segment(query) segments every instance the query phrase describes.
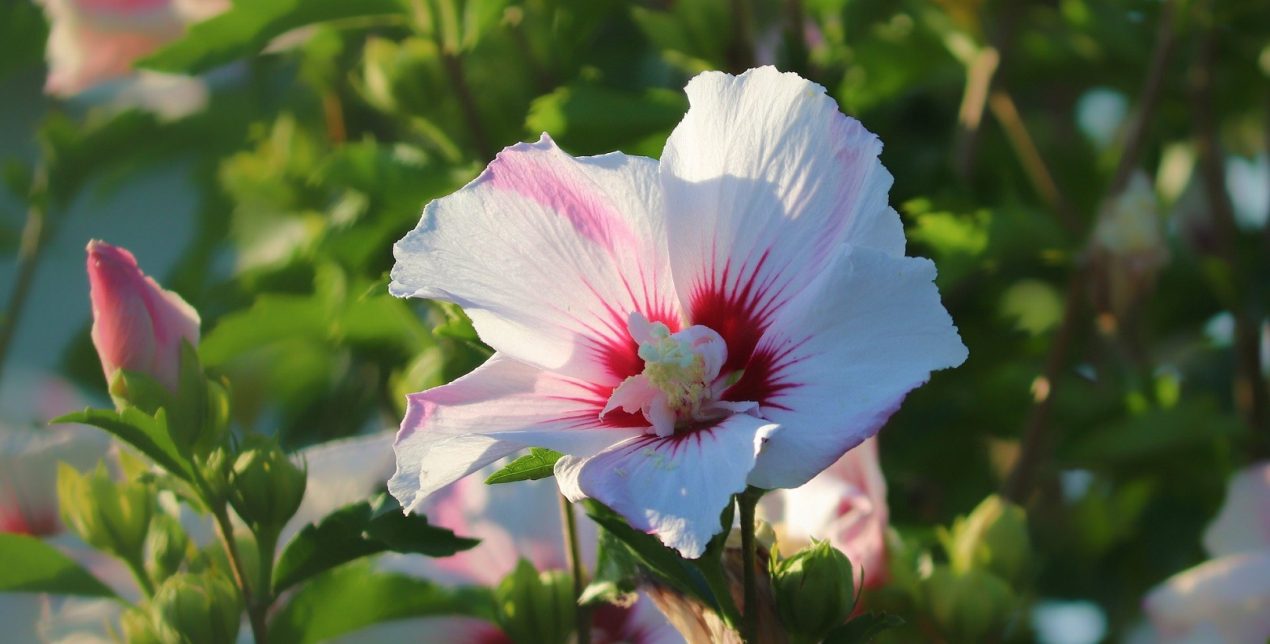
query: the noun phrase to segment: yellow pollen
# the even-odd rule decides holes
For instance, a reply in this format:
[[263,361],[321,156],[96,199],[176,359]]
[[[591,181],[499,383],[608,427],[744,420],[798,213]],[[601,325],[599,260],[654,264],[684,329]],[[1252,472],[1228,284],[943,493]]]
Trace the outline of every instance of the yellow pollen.
[[638,356],[645,361],[644,375],[650,383],[666,394],[668,406],[678,414],[686,414],[697,410],[710,394],[705,379],[705,362],[703,356],[693,350],[689,343],[673,338],[667,326],[659,321],[652,325],[652,340],[640,344]]

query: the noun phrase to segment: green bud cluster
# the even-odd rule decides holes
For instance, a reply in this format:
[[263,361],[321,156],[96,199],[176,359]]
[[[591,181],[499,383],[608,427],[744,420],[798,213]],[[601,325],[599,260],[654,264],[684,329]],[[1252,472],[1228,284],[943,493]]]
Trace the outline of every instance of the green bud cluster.
[[495,590],[498,621],[504,632],[515,642],[529,642],[545,644],[565,644],[572,635],[577,607],[573,592],[572,580],[568,573],[561,571],[537,572],[530,563],[522,559],[513,572],[503,579]]
[[59,467],[57,486],[63,522],[88,544],[133,563],[141,562],[147,535],[155,505],[155,493],[151,486],[142,482],[115,482],[102,462],[91,472],[83,474],[63,462]]
[[772,583],[779,615],[785,628],[796,642],[819,642],[833,629],[846,621],[853,610],[854,587],[852,566],[848,558],[827,541],[814,541],[811,545],[780,561],[772,560]]
[[124,613],[120,625],[125,640],[131,643],[221,644],[235,641],[240,627],[242,608],[241,598],[238,590],[229,579],[219,572],[209,570],[199,573],[179,573],[170,577],[162,583],[149,601]]

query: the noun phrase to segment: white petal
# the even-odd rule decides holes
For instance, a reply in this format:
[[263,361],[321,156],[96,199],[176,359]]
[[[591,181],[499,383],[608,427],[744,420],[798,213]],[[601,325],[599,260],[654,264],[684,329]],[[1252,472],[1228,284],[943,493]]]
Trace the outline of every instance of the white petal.
[[544,447],[572,454],[591,455],[630,436],[642,434],[647,423],[631,426],[632,416],[614,412],[603,422],[598,418],[610,392],[582,382],[553,374],[498,354],[477,369],[452,383],[410,396],[408,411],[394,444],[397,469],[387,487],[409,513],[417,510],[428,495],[502,457],[529,447]]
[[796,487],[805,483],[851,448],[877,432],[911,390],[927,381],[931,371],[956,366],[968,355],[933,283],[935,268],[929,260],[897,256],[866,248],[849,248],[819,279],[784,309],[761,340],[740,381],[723,395],[730,400],[758,400],[761,414],[781,426],[762,453],[749,482],[763,488]]
[[557,463],[556,476],[562,492],[573,501],[585,497],[600,501],[622,515],[636,529],[656,534],[663,543],[689,558],[700,557],[710,539],[721,530],[720,515],[735,494],[745,489],[747,476],[766,438],[777,426],[750,415],[738,414],[729,417],[713,427],[667,437],[643,436],[633,438],[589,458],[565,458]]
[[[877,158],[882,144],[857,121],[843,115],[821,86],[766,66],[735,77],[712,71],[693,78],[686,90],[692,107],[668,140],[660,165],[675,286],[692,323],[709,325],[728,339],[729,351],[735,353],[739,340],[725,329],[726,318],[744,315],[743,325],[762,326],[773,308],[797,293],[834,258],[844,241],[902,256],[905,242],[898,215],[886,203],[892,178]],[[721,299],[738,311],[717,312]]]
[[671,287],[655,161],[618,154],[578,159],[566,155],[546,135],[536,144],[518,144],[503,151],[478,178],[458,192],[429,203],[417,228],[397,243],[390,291],[396,296],[430,298],[457,302],[468,313],[482,339],[503,354],[555,371],[612,387],[643,369],[627,329],[629,315],[636,311],[677,328],[679,315]]
[[1226,499],[1218,515],[1208,527],[1204,535],[1204,545],[1211,556],[1218,557],[1247,551],[1270,550],[1270,462],[1261,462],[1248,467],[1235,475],[1230,482]]
[[1174,576],[1150,592],[1144,602],[1144,608],[1162,642],[1198,641],[1241,642],[1265,642],[1270,635],[1270,550],[1254,553],[1247,553],[1211,560]]

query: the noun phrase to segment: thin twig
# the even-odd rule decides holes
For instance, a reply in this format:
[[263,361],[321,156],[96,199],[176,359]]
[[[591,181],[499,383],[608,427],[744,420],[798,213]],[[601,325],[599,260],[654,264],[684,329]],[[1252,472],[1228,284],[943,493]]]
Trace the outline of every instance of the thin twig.
[[[573,596],[576,602],[581,597],[585,584],[585,574],[582,561],[577,526],[572,504],[565,496],[559,495],[560,507],[565,539],[565,551],[568,567],[572,574],[573,588]],[[575,621],[576,639],[577,644],[590,644],[590,611],[580,605],[576,605]]]
[[48,234],[46,222],[47,218],[45,189],[47,184],[45,172],[40,168],[34,178],[27,215],[23,230],[17,259],[16,274],[10,295],[0,320],[0,377],[2,377],[10,346],[25,309]]
[[495,152],[486,133],[481,118],[476,100],[466,80],[463,63],[458,53],[443,52],[441,58],[452,88],[460,104],[462,113],[465,120],[474,145],[484,161],[492,160]]
[[1138,109],[1128,126],[1116,172],[1107,191],[1109,195],[1118,194],[1126,185],[1137,165],[1161,90],[1175,42],[1175,21],[1177,0],[1168,0],[1162,8],[1157,31],[1156,41],[1148,71],[1139,95]]
[[1253,431],[1253,456],[1259,458],[1270,456],[1270,393],[1261,369],[1258,320],[1250,311],[1250,303],[1240,300],[1254,283],[1243,269],[1238,247],[1238,230],[1234,215],[1234,210],[1225,186],[1225,170],[1214,111],[1215,101],[1213,83],[1216,44],[1214,27],[1209,24],[1200,46],[1199,57],[1192,77],[1193,107],[1200,176],[1203,181],[1211,215],[1216,225],[1218,259],[1227,264],[1236,282],[1234,291],[1237,295],[1226,304],[1231,308],[1235,323],[1234,346],[1236,363],[1235,402],[1243,418]]
[[217,531],[230,562],[232,575],[242,594],[254,640],[258,644],[267,644],[268,639],[267,626],[265,619],[265,612],[258,609],[245,567],[236,543],[231,522],[226,509],[223,505],[213,511],[213,515],[217,525]]
[[1069,232],[1077,234],[1081,231],[1080,218],[1076,216],[1059,189],[1050,171],[1028,131],[1011,96],[1003,88],[992,92],[988,100],[990,110],[1002,126],[1032,186],[1055,214],[1061,223]]
[[1019,2],[1007,2],[1001,10],[991,44],[981,50],[967,69],[968,76],[966,90],[959,113],[959,127],[954,148],[954,169],[963,179],[970,177],[974,167],[986,98],[991,90],[1000,69],[1000,63],[1008,54],[1013,44],[1016,26],[1023,3]]
[[754,66],[755,62],[754,51],[749,23],[750,17],[748,4],[749,0],[731,0],[731,40],[725,53],[728,70],[733,73],[740,73]]

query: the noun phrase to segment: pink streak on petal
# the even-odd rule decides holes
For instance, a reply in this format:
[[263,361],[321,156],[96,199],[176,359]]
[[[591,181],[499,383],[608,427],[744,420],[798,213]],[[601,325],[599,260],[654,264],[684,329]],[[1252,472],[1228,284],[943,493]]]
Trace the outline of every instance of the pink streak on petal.
[[547,162],[537,154],[526,153],[526,148],[541,149],[536,146],[555,146],[545,133],[537,144],[518,144],[500,152],[482,177],[496,188],[513,192],[567,218],[577,232],[587,239],[612,252],[622,248],[636,248],[637,238],[603,195],[583,183],[584,179],[580,174],[566,177],[561,175],[559,166]]

